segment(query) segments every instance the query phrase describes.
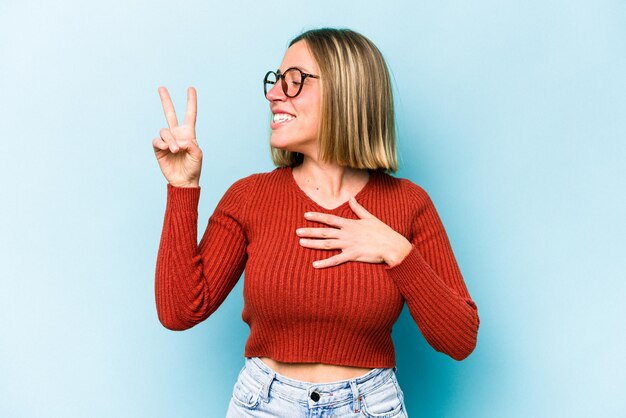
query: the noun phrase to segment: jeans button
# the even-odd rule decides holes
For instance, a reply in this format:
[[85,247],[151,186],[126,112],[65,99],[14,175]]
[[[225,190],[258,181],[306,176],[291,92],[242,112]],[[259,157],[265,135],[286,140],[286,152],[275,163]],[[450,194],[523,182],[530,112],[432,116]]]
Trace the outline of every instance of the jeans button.
[[318,392],[315,391],[311,393],[310,397],[313,401],[317,402],[320,398],[320,396]]

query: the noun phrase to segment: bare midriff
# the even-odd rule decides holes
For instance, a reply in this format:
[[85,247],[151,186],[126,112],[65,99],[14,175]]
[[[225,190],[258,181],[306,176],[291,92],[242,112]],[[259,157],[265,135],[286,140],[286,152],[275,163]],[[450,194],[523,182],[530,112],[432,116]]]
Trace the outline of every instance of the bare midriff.
[[316,383],[323,383],[349,379],[361,376],[374,369],[368,368],[364,368],[317,363],[285,363],[274,360],[268,357],[259,357],[263,362],[274,371],[284,376],[297,380]]

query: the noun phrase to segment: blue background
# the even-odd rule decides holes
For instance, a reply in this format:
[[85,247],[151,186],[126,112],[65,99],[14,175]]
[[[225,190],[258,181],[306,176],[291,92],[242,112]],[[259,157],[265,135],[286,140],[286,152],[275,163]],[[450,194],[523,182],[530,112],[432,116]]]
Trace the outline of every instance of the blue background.
[[234,181],[251,173],[273,170],[268,147],[268,105],[262,94],[262,74],[279,65],[289,40],[304,29],[326,26],[349,27],[366,35],[380,47],[393,73],[402,170],[397,174],[425,187],[436,205],[481,318],[478,347],[466,361],[456,362],[428,346],[405,309],[394,329],[399,377],[411,417],[617,417],[626,414],[625,250],[626,3],[622,1],[461,1],[343,2],[161,1],[10,1],[0,4],[0,116],[1,124],[0,287],[0,417],[223,417],[242,361],[248,327],[241,320],[243,280],[211,318],[186,332],[170,332],[158,322],[154,300],[154,271],[166,199],[166,185],[150,143],[166,125],[156,87],[168,86],[180,119],[184,113],[187,86],[195,86],[199,94],[197,136],[204,152],[199,238],[219,198]]

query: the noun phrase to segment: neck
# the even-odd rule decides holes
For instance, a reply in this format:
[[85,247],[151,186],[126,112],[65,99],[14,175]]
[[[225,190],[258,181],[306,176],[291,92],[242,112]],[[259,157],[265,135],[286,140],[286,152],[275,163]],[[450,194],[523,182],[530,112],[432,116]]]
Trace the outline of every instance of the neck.
[[301,187],[316,191],[316,192],[333,198],[337,198],[347,193],[352,192],[355,187],[360,189],[369,180],[369,174],[367,169],[356,169],[349,167],[317,161],[310,158],[305,155],[302,163],[292,170]]

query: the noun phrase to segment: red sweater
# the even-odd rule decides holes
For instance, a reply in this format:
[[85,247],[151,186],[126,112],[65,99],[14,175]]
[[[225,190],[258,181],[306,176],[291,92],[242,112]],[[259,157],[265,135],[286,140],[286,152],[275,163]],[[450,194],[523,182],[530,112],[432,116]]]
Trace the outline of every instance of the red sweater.
[[321,207],[301,190],[288,167],[251,175],[235,182],[225,193],[211,216],[201,241],[197,243],[198,206],[200,187],[182,188],[167,185],[167,206],[156,266],[155,295],[159,321],[170,330],[185,330],[205,320],[220,306],[245,271],[243,290],[244,304],[242,318],[251,328],[245,348],[245,357],[266,356],[282,362],[311,362],[371,368],[395,366],[395,351],[390,333],[406,301],[411,315],[425,338],[434,349],[460,361],[468,356],[476,345],[479,320],[477,309],[468,292],[441,221],[430,198],[422,188],[406,179],[395,178],[381,171],[371,171],[368,183],[356,196],[357,201],[372,214],[408,239],[413,245],[412,250],[401,263],[392,268],[385,264],[350,262],[323,269],[315,269],[311,262],[338,254],[341,250],[318,250],[301,246],[295,232],[298,227],[323,227],[327,226],[303,218],[306,211],[323,212],[358,220],[347,202],[332,210]]

